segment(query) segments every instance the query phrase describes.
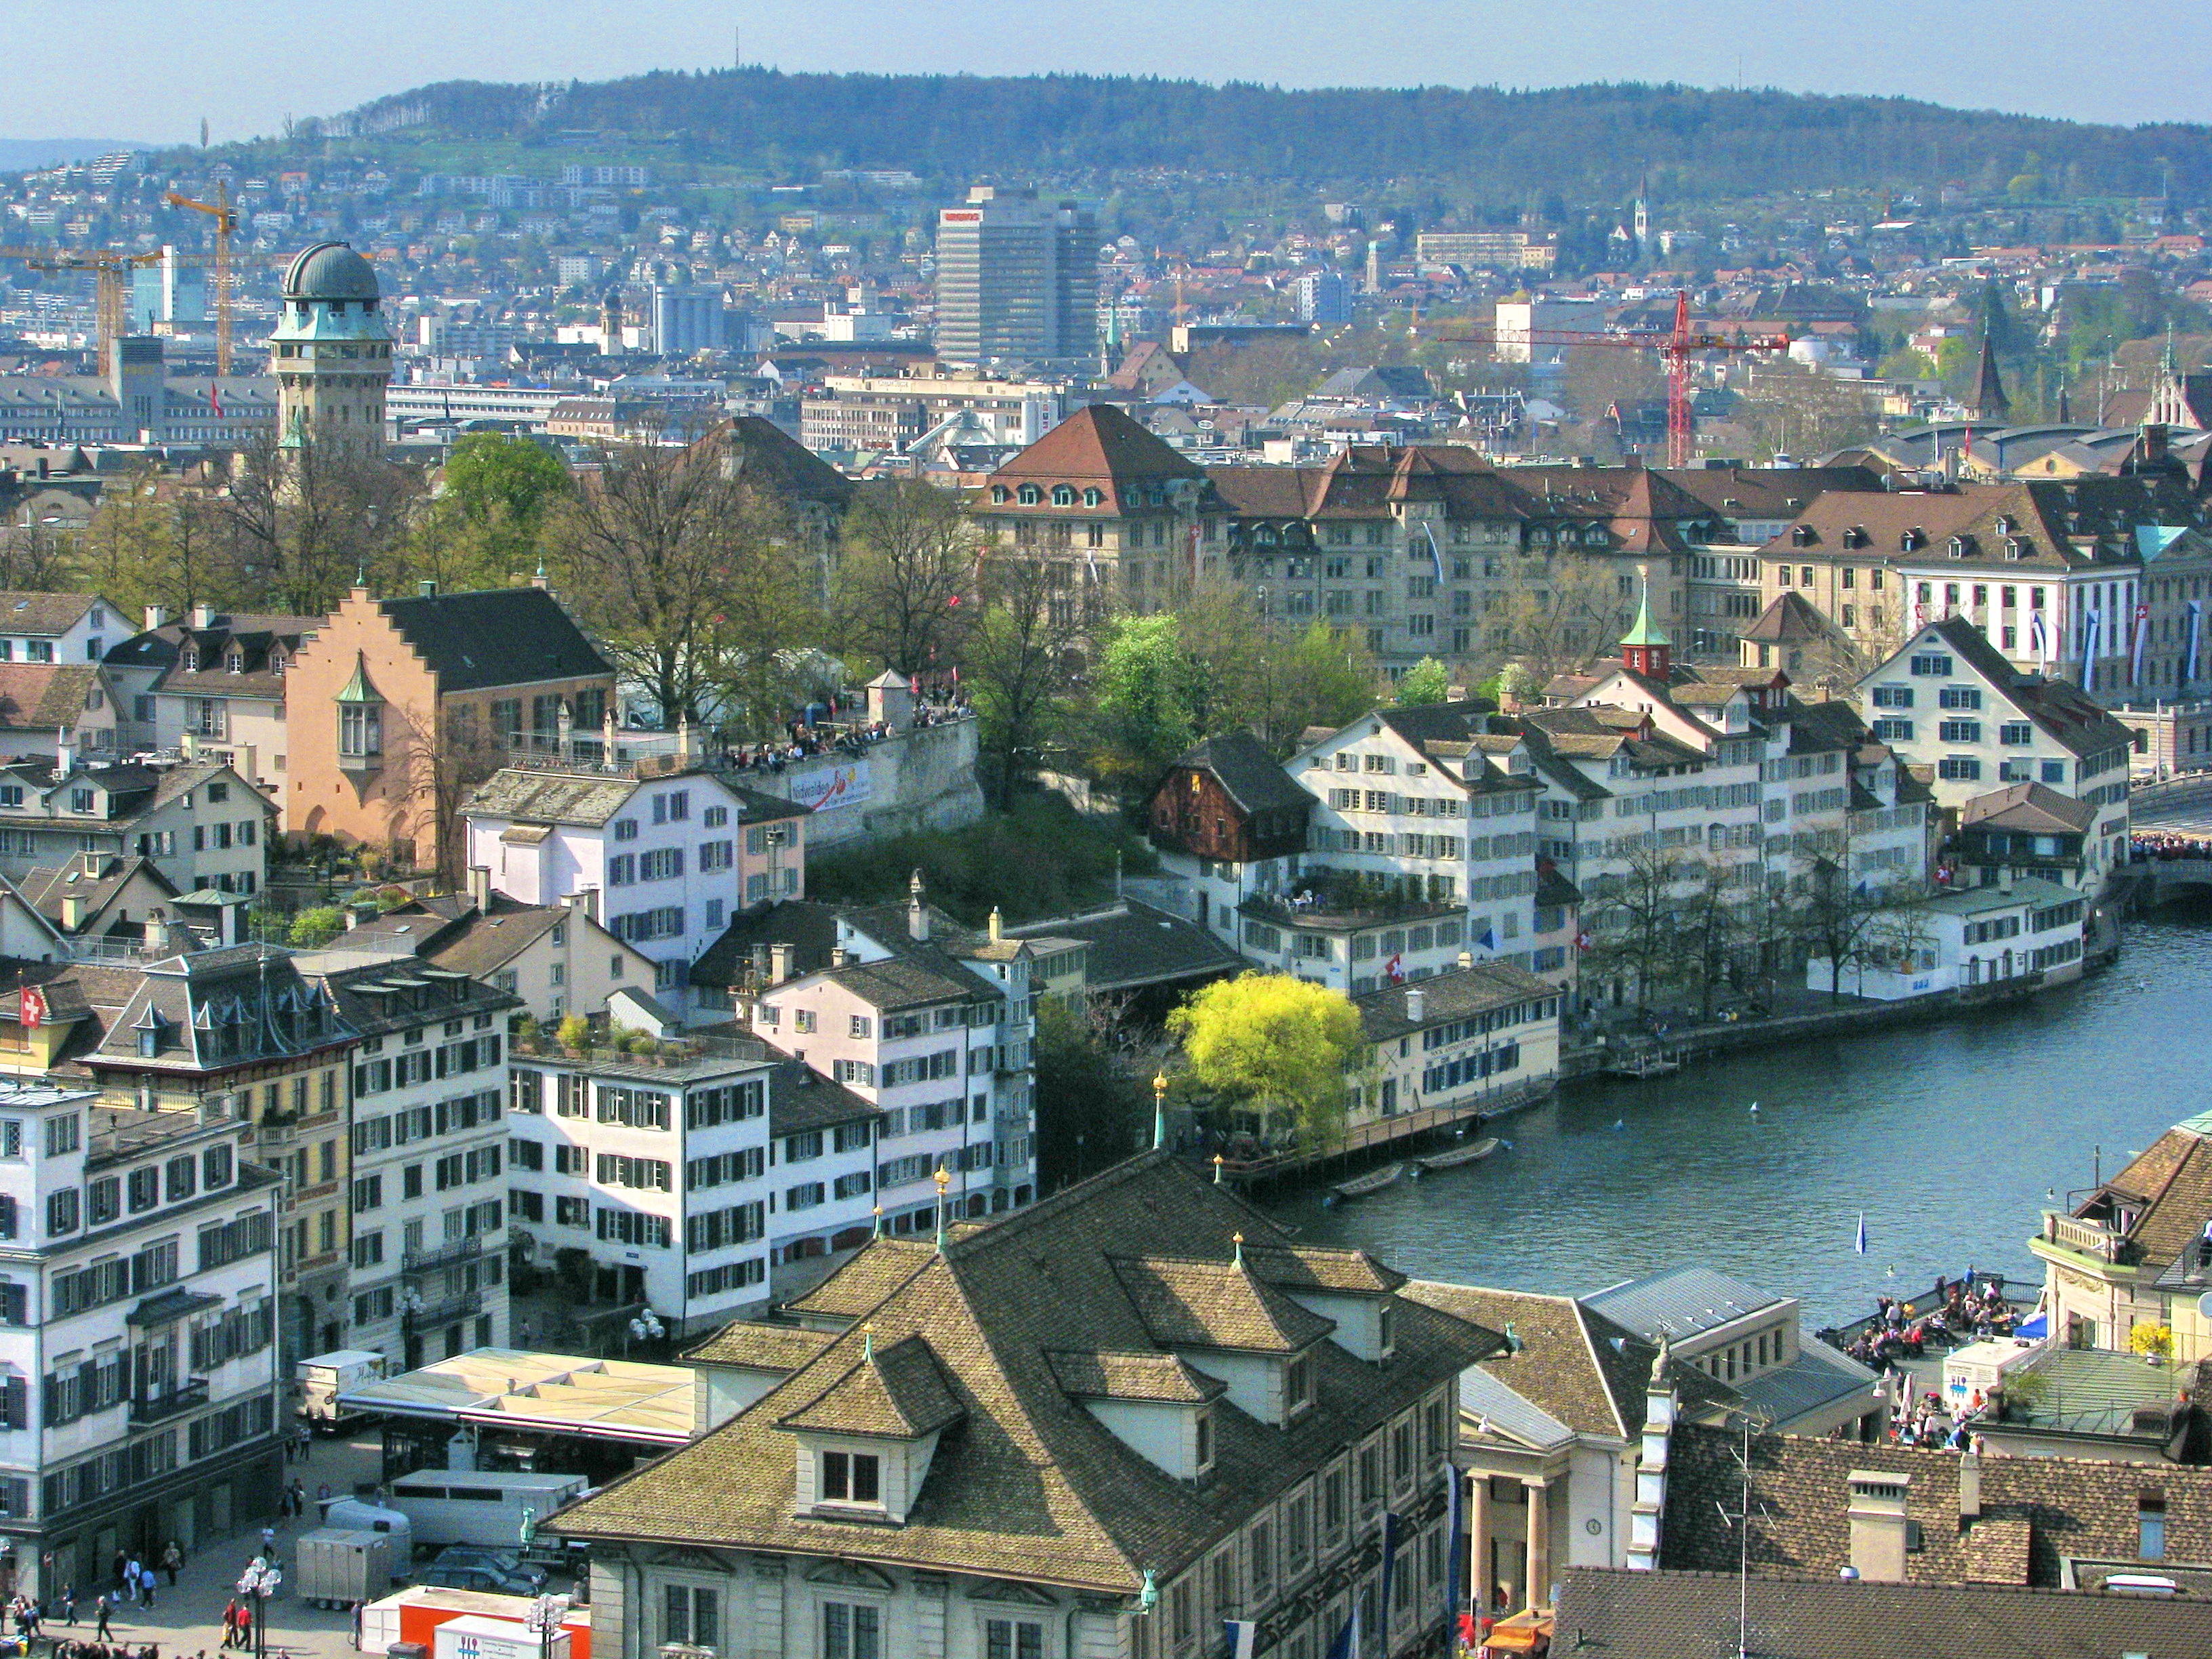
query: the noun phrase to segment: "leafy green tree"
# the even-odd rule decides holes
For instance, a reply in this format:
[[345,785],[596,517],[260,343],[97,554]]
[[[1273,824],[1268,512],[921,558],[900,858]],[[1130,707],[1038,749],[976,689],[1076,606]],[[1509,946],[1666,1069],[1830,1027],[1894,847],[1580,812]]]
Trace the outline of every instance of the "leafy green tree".
[[527,439],[509,434],[487,432],[466,434],[455,443],[444,469],[445,494],[472,521],[484,524],[501,519],[518,534],[534,538],[553,503],[568,491],[570,477],[560,459],[548,449]]
[[301,910],[292,920],[289,930],[290,944],[304,949],[318,948],[345,931],[344,912],[337,906],[318,906]]
[[1033,1051],[1040,1185],[1048,1192],[1096,1172],[1141,1148],[1149,1133],[1151,1103],[1142,1079],[1128,1065],[1118,1006],[1103,999],[1086,997],[1073,1004],[1055,996],[1037,1000]]
[[1292,1127],[1304,1146],[1326,1145],[1342,1122],[1346,1073],[1360,1042],[1358,1012],[1341,992],[1285,975],[1249,973],[1205,986],[1168,1015],[1167,1029],[1181,1043],[1198,1085],[1257,1113],[1269,1127]]
[[1097,672],[1098,708],[1103,750],[1100,771],[1146,788],[1194,739],[1194,723],[1188,702],[1190,672],[1176,617],[1169,612],[1147,616],[1122,616],[1112,621],[1101,647]]
[[1443,703],[1449,695],[1449,673],[1444,665],[1433,658],[1425,657],[1404,675],[1398,683],[1395,700],[1398,707],[1412,707]]

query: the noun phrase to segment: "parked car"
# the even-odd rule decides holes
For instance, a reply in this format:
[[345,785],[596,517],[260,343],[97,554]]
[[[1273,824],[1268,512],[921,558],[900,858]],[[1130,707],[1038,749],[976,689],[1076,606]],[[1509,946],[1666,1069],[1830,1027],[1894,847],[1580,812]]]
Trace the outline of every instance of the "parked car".
[[523,1561],[516,1553],[474,1545],[452,1545],[439,1552],[432,1565],[440,1567],[476,1568],[533,1581],[542,1594],[547,1575],[539,1566]]
[[428,1587],[533,1598],[541,1592],[544,1579],[502,1571],[492,1565],[457,1564],[449,1565],[434,1564],[422,1572],[419,1583]]

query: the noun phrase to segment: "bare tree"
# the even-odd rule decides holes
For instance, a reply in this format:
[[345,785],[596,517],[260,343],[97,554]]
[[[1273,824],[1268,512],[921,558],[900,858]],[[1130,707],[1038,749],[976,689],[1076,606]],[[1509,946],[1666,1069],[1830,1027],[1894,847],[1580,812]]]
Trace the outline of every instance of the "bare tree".
[[1680,978],[1684,963],[1679,934],[1685,891],[1695,884],[1698,872],[1680,849],[1660,848],[1649,835],[1639,836],[1625,857],[1626,869],[1601,875],[1591,882],[1583,912],[1592,937],[1592,946],[1582,956],[1583,976],[1613,979],[1632,988],[1639,1011],[1648,1008],[1654,996]]
[[1516,569],[1515,584],[1486,611],[1477,665],[1493,670],[1510,663],[1519,664],[1540,687],[1558,674],[1582,672],[1617,642],[1634,612],[1633,581],[1625,593],[1620,581],[1627,566],[1597,556],[1563,551]]
[[1029,556],[1000,554],[983,565],[980,617],[965,653],[967,683],[983,722],[983,743],[994,772],[993,790],[1000,810],[1010,808],[1018,779],[1036,770],[1043,745],[1055,735],[1074,679],[1074,669],[1084,639],[1081,594],[1072,586],[1068,565]]
[[263,439],[232,457],[227,485],[208,497],[234,598],[293,615],[327,615],[358,582],[396,579],[402,574],[398,551],[422,483],[419,472],[376,457],[309,441],[288,447]]
[[969,598],[984,542],[954,493],[918,480],[882,482],[864,488],[844,519],[842,551],[832,585],[832,633],[843,647],[908,676],[954,663],[975,611]]
[[725,467],[718,434],[690,446],[633,442],[610,449],[598,471],[583,476],[553,525],[551,538],[569,596],[625,675],[646,685],[671,728],[681,719],[700,720],[720,693],[735,692],[758,713],[774,695],[775,650],[811,635],[811,607],[793,552],[797,538],[783,504],[760,484]]

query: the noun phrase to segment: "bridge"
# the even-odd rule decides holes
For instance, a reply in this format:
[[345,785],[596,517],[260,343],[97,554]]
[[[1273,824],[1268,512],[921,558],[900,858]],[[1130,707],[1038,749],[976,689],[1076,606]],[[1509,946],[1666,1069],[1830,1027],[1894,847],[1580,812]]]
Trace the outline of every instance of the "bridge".
[[2136,908],[2152,908],[2177,899],[2212,897],[2212,857],[2197,858],[2150,859],[2125,866],[2124,878],[2129,884],[2129,903]]

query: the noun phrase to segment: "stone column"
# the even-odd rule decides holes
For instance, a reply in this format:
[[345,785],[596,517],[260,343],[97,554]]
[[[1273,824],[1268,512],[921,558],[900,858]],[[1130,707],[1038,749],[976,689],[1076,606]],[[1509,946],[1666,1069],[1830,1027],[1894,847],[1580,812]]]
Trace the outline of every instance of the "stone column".
[[1524,1495],[1527,1502],[1528,1528],[1526,1545],[1526,1595],[1528,1607],[1539,1606],[1548,1592],[1551,1569],[1549,1488],[1545,1480],[1523,1480]]
[[1488,1613],[1491,1606],[1492,1585],[1490,1533],[1491,1514],[1490,1478],[1486,1472],[1476,1469],[1469,1477],[1472,1489],[1468,1508],[1469,1558],[1467,1582],[1473,1607],[1479,1615]]

